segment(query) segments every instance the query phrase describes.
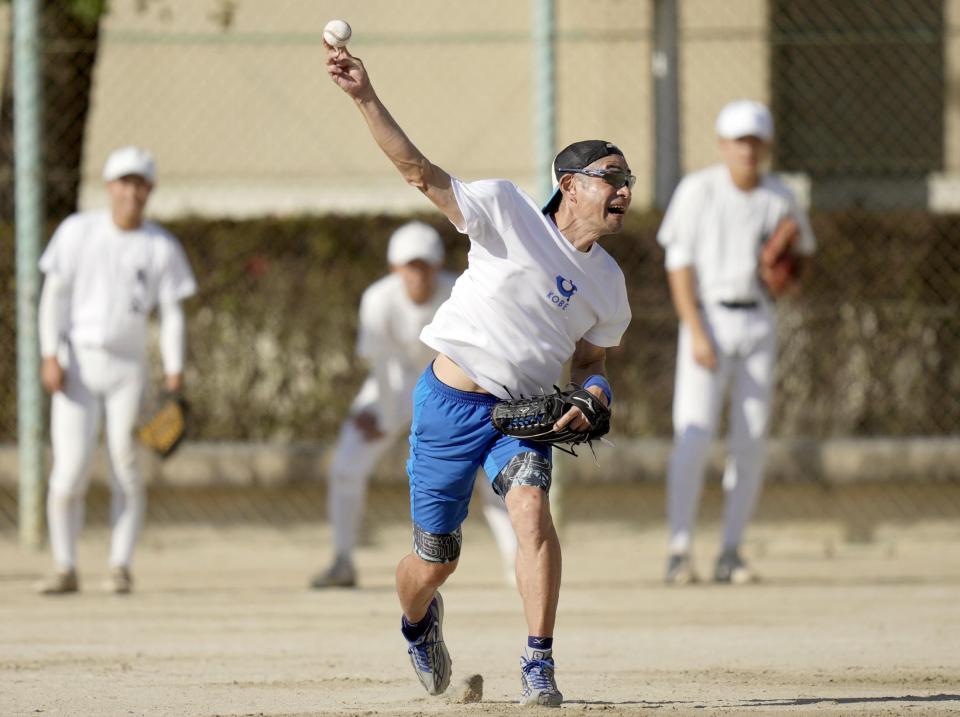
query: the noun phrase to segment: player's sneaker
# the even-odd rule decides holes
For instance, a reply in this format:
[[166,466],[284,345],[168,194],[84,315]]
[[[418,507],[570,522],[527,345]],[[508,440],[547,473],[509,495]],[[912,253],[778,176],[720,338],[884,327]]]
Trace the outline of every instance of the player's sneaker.
[[356,571],[351,559],[346,556],[338,556],[330,567],[325,571],[315,576],[311,581],[310,586],[315,589],[321,589],[335,587],[346,588],[355,587],[357,583],[357,578]]
[[54,595],[74,593],[79,592],[79,583],[76,571],[73,569],[59,571],[37,584],[37,593],[45,595]]
[[743,560],[736,549],[723,551],[717,560],[714,575],[714,580],[719,583],[744,584],[756,581],[756,576]]
[[670,554],[664,579],[667,584],[676,585],[684,585],[698,582],[698,577],[695,572],[689,554],[683,553]]
[[555,664],[552,656],[548,656],[548,652],[533,650],[529,656],[521,655],[521,675],[522,693],[519,701],[521,705],[535,705],[557,707],[562,703],[563,697],[557,687],[555,680]]
[[418,678],[429,694],[438,695],[444,692],[449,685],[452,669],[452,661],[443,640],[442,625],[444,609],[442,598],[439,591],[435,596],[424,619],[429,619],[431,623],[426,632],[413,642],[408,641],[408,654]]
[[133,584],[133,580],[130,572],[128,568],[124,566],[117,566],[110,569],[110,573],[104,583],[104,590],[110,593],[117,594],[128,594],[132,592]]

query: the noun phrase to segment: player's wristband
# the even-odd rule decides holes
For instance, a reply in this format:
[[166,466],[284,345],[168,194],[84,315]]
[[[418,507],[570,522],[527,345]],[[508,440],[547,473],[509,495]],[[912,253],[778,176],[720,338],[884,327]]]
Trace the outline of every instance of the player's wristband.
[[596,374],[588,377],[584,382],[582,387],[586,389],[592,386],[596,386],[601,389],[607,400],[607,405],[608,407],[612,405],[613,398],[611,386],[605,377],[601,375]]

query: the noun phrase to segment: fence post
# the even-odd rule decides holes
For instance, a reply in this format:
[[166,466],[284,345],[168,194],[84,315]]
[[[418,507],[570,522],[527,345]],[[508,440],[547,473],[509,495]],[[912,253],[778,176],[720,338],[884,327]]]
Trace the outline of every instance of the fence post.
[[43,221],[43,183],[40,134],[42,118],[42,100],[40,92],[40,38],[38,28],[39,0],[14,0],[14,55],[15,210],[16,226],[18,424],[19,474],[19,537],[22,545],[35,548],[41,546],[43,533],[42,514],[43,479],[42,474],[42,400],[39,377],[39,355],[37,320],[39,276],[37,264]]
[[[535,83],[534,102],[536,162],[535,175],[538,179],[538,194],[540,201],[545,203],[553,191],[553,161],[557,148],[556,144],[555,47],[556,26],[554,0],[534,0],[533,30],[534,38],[534,71]],[[558,451],[553,451],[551,506],[554,522],[558,531],[563,528],[563,470],[562,461],[557,461]]]
[[678,78],[678,21],[676,0],[654,0],[654,36],[652,66],[654,81],[654,205],[661,210],[666,208],[673,191],[680,179],[681,166],[679,133],[680,129]]
[[555,64],[555,21],[554,0],[534,0],[533,17],[534,57],[534,91],[533,95],[535,124],[534,131],[535,160],[536,164],[534,176],[538,178],[538,196],[542,202],[546,202],[552,192],[552,164],[556,150]]

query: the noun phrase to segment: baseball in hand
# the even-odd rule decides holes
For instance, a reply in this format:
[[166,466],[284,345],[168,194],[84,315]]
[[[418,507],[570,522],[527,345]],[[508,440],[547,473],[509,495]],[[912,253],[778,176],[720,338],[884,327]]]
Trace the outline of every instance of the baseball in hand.
[[326,43],[333,47],[338,48],[346,46],[352,34],[352,31],[348,23],[342,20],[331,20],[326,25],[323,31],[323,37]]

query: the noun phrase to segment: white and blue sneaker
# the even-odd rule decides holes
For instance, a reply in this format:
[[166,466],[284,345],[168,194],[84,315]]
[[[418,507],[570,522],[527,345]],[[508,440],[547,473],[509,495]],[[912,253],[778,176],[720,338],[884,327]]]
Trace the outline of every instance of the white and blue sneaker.
[[555,680],[555,665],[552,655],[552,650],[548,651],[532,650],[528,655],[521,656],[521,673],[522,691],[520,701],[521,705],[536,705],[554,707],[559,707],[563,700],[563,696],[558,689]]
[[419,680],[429,694],[438,695],[444,692],[449,686],[452,668],[452,661],[442,637],[442,623],[444,611],[442,597],[438,591],[431,603],[425,618],[431,621],[430,627],[416,640],[412,642],[408,641],[408,652],[412,664]]

